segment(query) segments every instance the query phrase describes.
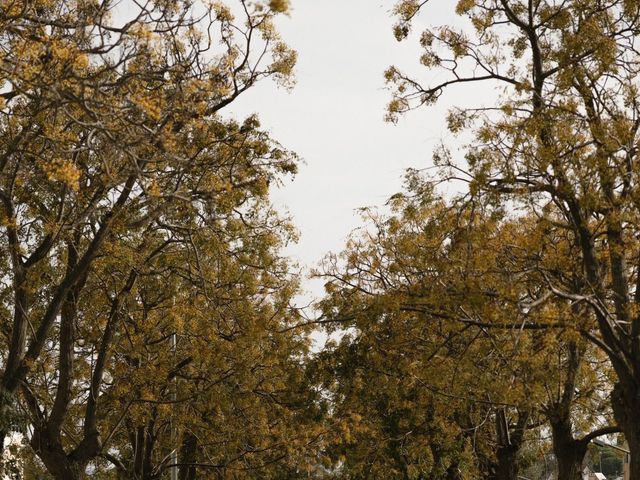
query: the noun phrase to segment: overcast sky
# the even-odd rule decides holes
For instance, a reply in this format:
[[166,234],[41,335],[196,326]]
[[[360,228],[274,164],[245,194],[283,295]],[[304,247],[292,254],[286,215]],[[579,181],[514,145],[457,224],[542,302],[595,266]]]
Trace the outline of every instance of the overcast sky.
[[[304,267],[314,267],[328,251],[340,251],[349,232],[361,224],[357,208],[381,205],[393,194],[401,189],[401,179],[406,167],[424,168],[430,166],[432,149],[445,136],[444,119],[446,104],[414,112],[393,125],[383,121],[385,106],[391,96],[384,86],[383,72],[392,64],[405,69],[423,72],[423,78],[430,79],[434,75],[417,68],[419,52],[416,38],[398,44],[392,34],[392,0],[292,0],[292,15],[279,22],[279,30],[287,43],[298,51],[297,84],[290,93],[267,81],[250,90],[233,106],[232,113],[239,116],[257,112],[263,124],[284,146],[297,152],[305,162],[294,180],[272,194],[275,204],[288,210],[301,234],[299,243],[289,248],[288,253]],[[432,0],[420,20],[437,25],[453,21],[454,2],[450,0]],[[306,282],[314,297],[322,293],[319,284]]]

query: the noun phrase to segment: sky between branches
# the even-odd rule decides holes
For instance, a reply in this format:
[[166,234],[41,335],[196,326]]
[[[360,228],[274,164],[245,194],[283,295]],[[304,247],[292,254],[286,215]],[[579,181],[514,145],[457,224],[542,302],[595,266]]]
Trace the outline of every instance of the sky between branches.
[[[407,167],[424,168],[431,166],[431,151],[443,140],[448,139],[444,121],[447,110],[452,103],[476,100],[468,91],[461,90],[459,96],[446,98],[435,107],[422,109],[402,118],[397,126],[384,121],[385,106],[391,97],[384,84],[383,73],[392,63],[406,71],[418,72],[424,80],[437,80],[437,74],[427,72],[418,63],[420,53],[416,36],[422,26],[458,23],[451,0],[433,0],[418,23],[414,36],[399,44],[392,35],[392,16],[393,0],[292,0],[292,14],[278,23],[283,38],[298,51],[295,86],[290,93],[267,81],[249,90],[233,105],[232,114],[243,116],[257,111],[263,124],[284,146],[297,152],[305,162],[295,179],[274,192],[273,199],[278,207],[288,210],[301,234],[298,244],[290,246],[287,253],[304,268],[313,268],[327,252],[342,250],[347,234],[361,224],[358,208],[383,205],[390,196],[401,189],[403,173]],[[306,282],[307,300],[322,294],[322,282]]]

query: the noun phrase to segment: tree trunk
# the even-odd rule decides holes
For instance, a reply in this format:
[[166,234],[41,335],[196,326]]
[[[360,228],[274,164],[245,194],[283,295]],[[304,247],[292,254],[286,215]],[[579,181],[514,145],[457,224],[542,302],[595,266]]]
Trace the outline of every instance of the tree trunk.
[[517,456],[519,448],[516,445],[500,446],[496,453],[498,464],[497,463],[496,480],[518,480],[518,475],[519,471],[518,467]]
[[195,480],[197,471],[195,465],[197,457],[197,450],[198,446],[197,437],[189,433],[185,433],[182,443],[180,454],[180,461],[183,465],[180,466],[179,473],[179,480]]
[[139,426],[136,430],[132,447],[133,447],[133,478],[138,479],[142,479],[144,475],[144,462],[146,450],[146,438],[147,438],[144,426]]
[[518,462],[518,454],[524,440],[524,435],[530,415],[530,411],[517,411],[517,421],[512,430],[506,413],[506,409],[502,408],[496,412],[496,431],[498,447],[496,453],[497,462],[495,480],[518,480],[519,467]]
[[63,468],[65,469],[52,476],[57,480],[82,480],[86,478],[85,470],[86,466],[81,466],[77,464],[68,462]]
[[580,440],[576,440],[573,436],[570,423],[566,421],[551,422],[553,441],[553,450],[556,457],[558,469],[558,479],[567,480],[582,480],[582,465],[587,448],[588,442]]
[[640,480],[640,389],[637,384],[631,385],[624,385],[628,388],[624,388],[620,381],[614,387],[611,397],[611,401],[615,419],[623,432],[629,448],[630,454],[630,480]]
[[59,450],[50,448],[45,451],[36,452],[44,464],[49,474],[56,480],[83,480],[86,476],[85,471],[86,467],[86,463],[75,462],[69,459],[60,446]]
[[47,470],[54,479],[65,480],[83,480],[86,476],[85,470],[89,462],[89,458],[80,456],[74,457],[73,453],[68,456],[59,442],[51,442],[47,435],[40,432],[36,428],[30,442],[30,444],[37,456],[41,459]]

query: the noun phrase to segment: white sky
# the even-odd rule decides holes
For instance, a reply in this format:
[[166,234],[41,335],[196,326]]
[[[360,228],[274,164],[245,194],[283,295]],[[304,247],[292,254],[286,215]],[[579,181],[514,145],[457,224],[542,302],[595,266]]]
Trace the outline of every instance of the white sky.
[[[431,151],[446,134],[444,122],[446,104],[418,110],[401,119],[397,126],[383,121],[384,111],[391,94],[384,87],[383,73],[392,63],[404,70],[421,72],[424,79],[434,79],[434,75],[419,67],[417,38],[398,43],[393,36],[391,11],[394,0],[293,0],[291,16],[279,22],[279,30],[287,43],[298,51],[297,84],[291,92],[279,89],[272,83],[265,82],[249,91],[232,105],[231,113],[240,117],[257,111],[264,127],[287,148],[296,151],[305,161],[294,180],[275,192],[272,197],[277,206],[288,210],[301,234],[300,242],[286,251],[305,268],[313,268],[327,252],[342,250],[348,233],[361,224],[357,208],[382,205],[394,193],[400,191],[403,173],[407,167],[423,168],[431,165]],[[432,0],[420,20],[435,25],[454,22],[454,0]],[[311,298],[320,296],[323,290],[318,282],[306,282]]]

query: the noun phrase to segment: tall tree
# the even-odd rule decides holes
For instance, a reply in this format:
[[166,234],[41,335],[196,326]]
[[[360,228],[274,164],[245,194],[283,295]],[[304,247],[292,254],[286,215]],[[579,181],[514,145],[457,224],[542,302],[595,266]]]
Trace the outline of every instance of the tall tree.
[[[326,321],[352,328],[335,350],[326,352],[324,358],[330,372],[327,388],[335,393],[336,413],[349,425],[354,414],[360,419],[355,428],[360,433],[352,449],[348,443],[342,445],[346,468],[354,475],[380,475],[382,471],[394,478],[462,478],[467,475],[506,479],[517,475],[517,456],[534,415],[530,392],[525,394],[532,369],[524,367],[532,355],[522,343],[519,328],[491,331],[491,324],[511,323],[514,306],[501,305],[497,288],[511,289],[510,283],[495,283],[500,276],[490,258],[498,251],[485,243],[497,242],[495,229],[500,223],[500,214],[480,220],[483,215],[430,199],[430,193],[416,199],[395,197],[396,216],[372,215],[364,233],[352,237],[342,257],[329,257],[324,273],[328,280],[327,297],[321,304]],[[470,254],[477,249],[488,255]]]
[[[548,359],[543,367],[547,375],[541,378],[545,393],[540,410],[547,420],[551,432],[553,449],[558,469],[558,478],[577,480],[582,479],[582,466],[589,442],[597,437],[621,431],[613,419],[608,400],[610,390],[614,382],[612,369],[605,354],[586,338],[597,330],[597,324],[592,312],[587,306],[554,296],[548,292],[537,301],[546,304],[542,320],[555,317],[558,324],[555,330],[556,336],[547,337]],[[566,231],[545,220],[520,218],[520,222],[528,224],[525,235],[519,235],[519,241],[510,247],[519,282],[538,286],[537,291],[543,293],[551,278],[567,292],[577,295],[585,293],[578,252],[580,248],[566,236]]]
[[[400,478],[454,478],[462,474],[505,480],[517,479],[523,450],[532,437],[530,430],[545,423],[551,428],[562,475],[574,468],[572,479],[577,476],[590,439],[618,430],[615,426],[598,427],[608,412],[601,408],[608,383],[606,361],[599,364],[600,373],[591,367],[598,354],[580,336],[578,324],[585,330],[594,328],[593,316],[574,308],[569,301],[548,295],[540,298],[547,286],[543,274],[573,261],[566,253],[567,243],[560,240],[549,248],[540,243],[540,224],[527,218],[513,218],[473,202],[446,203],[432,199],[421,178],[411,175],[411,190],[394,198],[392,215],[373,215],[362,233],[353,237],[342,257],[329,257],[326,270],[328,295],[323,302],[324,321],[352,327],[336,348],[326,352],[324,357],[331,372],[327,388],[335,393],[336,411],[350,424],[349,412],[356,412],[365,432],[352,449],[344,443],[345,465],[356,470],[367,465],[379,468],[395,459],[394,475]],[[395,434],[385,433],[380,418],[396,418]],[[383,444],[404,454],[374,456]],[[424,456],[431,442],[439,453],[439,458]],[[414,449],[424,455],[415,459],[409,453]],[[361,450],[369,441],[373,443],[370,452]],[[474,438],[472,448],[464,444]]]
[[[640,29],[640,4],[634,0],[588,1],[506,0],[459,0],[456,12],[470,20],[470,28],[461,30],[450,27],[431,28],[421,33],[422,63],[430,69],[442,69],[450,74],[446,81],[427,85],[391,67],[386,77],[398,87],[389,108],[392,117],[418,105],[434,103],[448,87],[484,82],[500,88],[500,96],[489,105],[453,110],[448,121],[453,132],[470,127],[476,137],[467,150],[466,163],[454,160],[446,150],[439,153],[443,165],[468,171],[472,191],[486,193],[498,201],[513,201],[529,208],[540,217],[550,217],[578,247],[584,291],[579,294],[565,290],[550,278],[549,290],[555,295],[589,307],[597,321],[598,333],[582,332],[606,353],[618,377],[612,396],[613,411],[631,449],[631,478],[640,478],[640,422],[636,413],[640,407],[640,319],[637,308],[640,303],[638,232],[638,148],[639,110],[637,98],[638,54],[634,41]],[[409,34],[411,23],[425,4],[409,0],[398,3],[400,19],[395,32],[399,39]]]
[[[2,85],[0,117],[0,196],[3,319],[0,430],[2,440],[14,428],[21,409],[29,413],[31,444],[54,478],[83,478],[87,465],[105,451],[104,441],[114,437],[101,421],[107,390],[127,379],[115,376],[114,352],[129,333],[130,346],[145,348],[135,329],[147,333],[155,327],[169,334],[156,315],[172,295],[161,283],[180,276],[198,286],[206,266],[199,263],[201,243],[221,237],[216,232],[244,223],[251,225],[265,205],[269,184],[295,169],[295,156],[285,151],[264,132],[254,116],[241,123],[222,117],[222,110],[256,82],[268,76],[286,83],[296,57],[280,40],[273,26],[273,18],[287,9],[287,1],[237,1],[232,9],[221,3],[208,4],[185,1],[128,2],[94,1],[16,1],[0,4],[0,78]],[[253,258],[241,252],[242,239],[231,234],[218,244],[217,255],[234,254],[239,268]],[[142,361],[138,353],[129,352],[130,362]],[[269,296],[267,284],[255,294]],[[269,281],[257,275],[253,282]]]

